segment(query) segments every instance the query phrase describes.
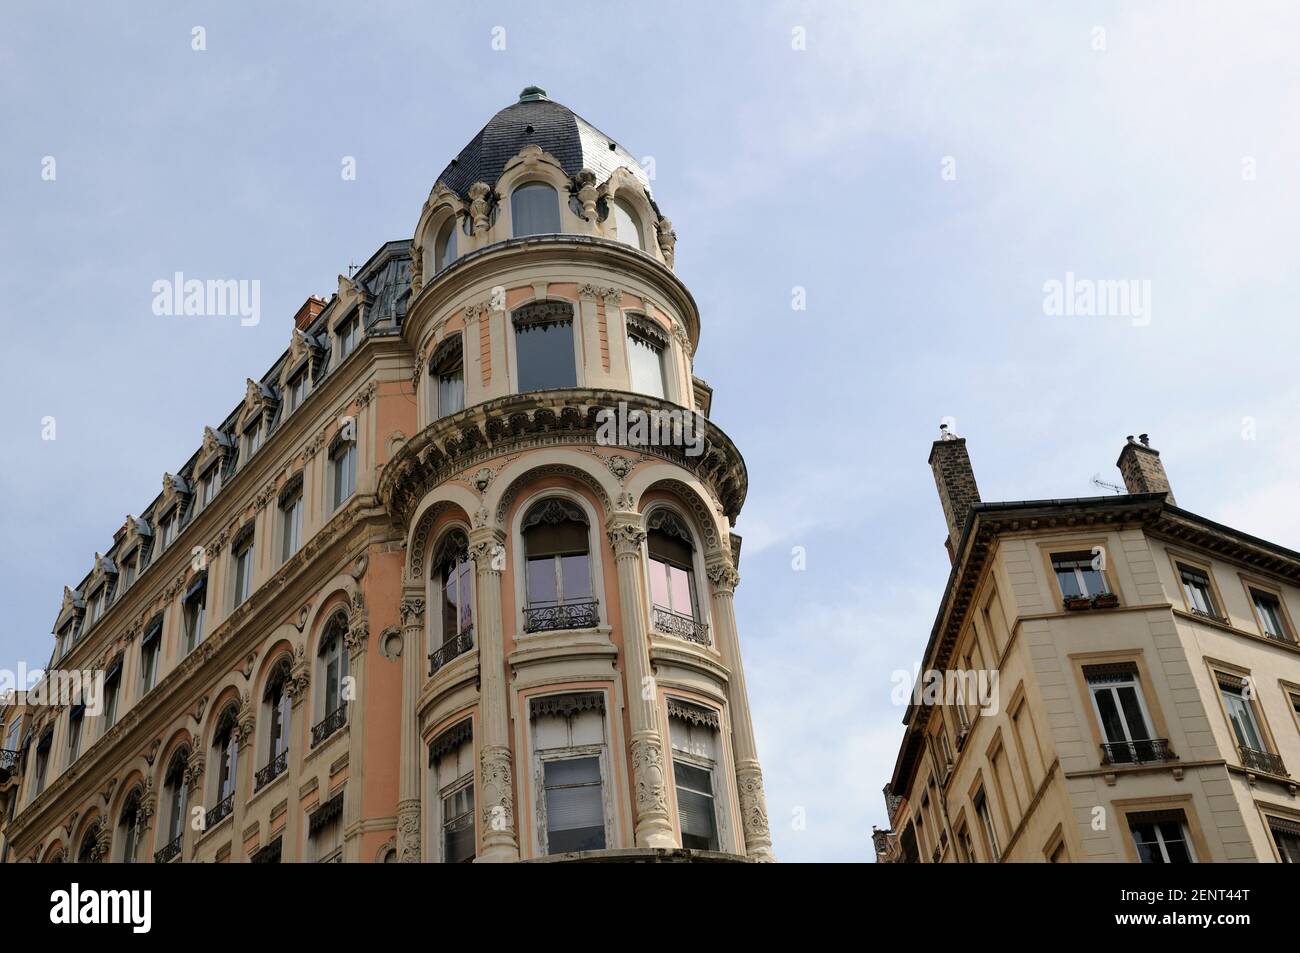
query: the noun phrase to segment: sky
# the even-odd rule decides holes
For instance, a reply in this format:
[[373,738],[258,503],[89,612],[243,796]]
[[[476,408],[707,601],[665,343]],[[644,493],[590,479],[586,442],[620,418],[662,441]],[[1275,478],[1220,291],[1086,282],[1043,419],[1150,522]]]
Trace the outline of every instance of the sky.
[[[0,383],[0,519],[12,535],[0,552],[0,668],[45,664],[63,586],[78,583],[129,513],[139,514],[174,472],[288,344],[293,312],[388,240],[409,239],[436,175],[490,117],[535,83],[654,166],[654,195],[677,232],[676,271],[695,295],[703,321],[695,371],[716,389],[711,415],[744,452],[750,477],[736,605],[775,849],[781,861],[867,861],[903,727],[891,677],[920,658],[948,575],[944,523],[926,458],[943,419],[966,439],[985,501],[1106,494],[1126,434],[1150,433],[1182,507],[1289,547],[1300,548],[1296,356],[1300,294],[1300,6],[1293,3],[616,3],[65,2],[9,0],[0,43]],[[178,272],[261,281],[261,321],[175,320],[152,313],[152,283]],[[1125,282],[1128,307],[1053,308],[1051,284]]]

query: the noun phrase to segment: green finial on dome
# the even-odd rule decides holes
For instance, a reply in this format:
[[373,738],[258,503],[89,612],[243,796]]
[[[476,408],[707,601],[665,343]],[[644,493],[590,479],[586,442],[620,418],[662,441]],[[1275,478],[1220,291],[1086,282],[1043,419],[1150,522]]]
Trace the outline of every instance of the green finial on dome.
[[547,100],[546,90],[539,86],[532,85],[524,88],[521,93],[519,99],[520,103]]

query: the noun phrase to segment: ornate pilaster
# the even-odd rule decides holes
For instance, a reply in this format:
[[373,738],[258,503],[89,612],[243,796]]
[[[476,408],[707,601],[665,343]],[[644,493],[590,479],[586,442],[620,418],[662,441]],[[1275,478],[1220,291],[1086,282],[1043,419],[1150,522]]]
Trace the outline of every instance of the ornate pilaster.
[[397,823],[398,827],[397,839],[398,859],[400,863],[419,863],[421,858],[420,839],[420,815],[421,811],[420,800],[416,799],[404,799],[399,802]]
[[753,860],[765,862],[774,861],[760,765],[758,761],[739,645],[739,639],[734,612],[734,590],[739,581],[739,576],[728,557],[724,555],[711,561],[705,570],[712,585],[713,623],[718,645],[730,674],[727,688],[736,766],[736,780],[741,809],[746,854]]
[[102,821],[98,826],[95,837],[95,842],[91,852],[91,858],[93,863],[103,863],[108,861],[110,857],[112,834],[112,824]]
[[642,847],[677,847],[668,810],[664,765],[664,744],[660,729],[657,707],[658,690],[651,675],[646,607],[642,594],[644,571],[641,549],[647,535],[636,512],[614,513],[609,520],[607,534],[615,554],[623,632],[623,645],[636,802],[635,844]]
[[421,589],[409,586],[405,589],[400,606],[402,633],[402,685],[400,741],[401,756],[399,779],[399,862],[420,862],[421,856],[420,774],[423,763],[416,711],[421,681],[424,639],[425,601]]
[[480,719],[482,726],[480,757],[482,777],[482,851],[479,858],[486,862],[519,860],[519,849],[513,802],[514,795],[509,737],[509,717],[504,655],[504,641],[501,602],[501,583],[505,562],[504,535],[490,526],[472,530],[469,539],[469,551],[476,568],[477,620],[480,684]]

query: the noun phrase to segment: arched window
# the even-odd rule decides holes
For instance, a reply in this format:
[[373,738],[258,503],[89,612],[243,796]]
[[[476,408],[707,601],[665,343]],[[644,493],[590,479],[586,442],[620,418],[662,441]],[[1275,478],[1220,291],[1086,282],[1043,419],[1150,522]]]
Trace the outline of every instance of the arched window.
[[318,651],[319,686],[317,710],[322,719],[312,729],[312,746],[318,745],[343,726],[346,719],[346,689],[348,673],[348,657],[344,643],[344,637],[348,631],[346,615],[339,611],[331,618],[321,639]]
[[446,416],[464,409],[464,375],[462,338],[459,333],[441,343],[435,350],[430,360],[429,371],[430,377],[436,383],[434,417]]
[[455,528],[443,538],[433,562],[431,586],[436,592],[436,600],[442,608],[436,613],[430,613],[430,676],[454,658],[469,650],[473,643],[473,584],[474,568],[468,554],[468,543],[464,533]]
[[553,497],[540,502],[530,509],[521,526],[526,559],[525,572],[526,600],[524,632],[531,632],[589,627],[598,624],[597,602],[594,597],[589,551],[589,525],[583,510],[576,503]]
[[121,861],[125,863],[135,863],[137,859],[136,854],[138,846],[140,793],[138,788],[128,796],[125,802],[119,820],[119,826],[121,830],[122,854]]
[[613,210],[616,239],[635,248],[643,250],[644,244],[638,217],[629,204],[622,200],[615,200]]
[[575,387],[577,383],[573,331],[573,310],[571,305],[561,302],[535,302],[521,307],[513,313],[518,387],[520,393],[543,390]]
[[90,825],[83,835],[77,855],[77,863],[98,863],[99,859],[96,848],[99,831],[99,823]]
[[701,617],[694,566],[694,549],[690,532],[670,510],[660,509],[653,512],[647,524],[652,624],[656,630],[704,645],[709,645],[708,629]]
[[287,767],[291,711],[291,700],[288,688],[291,668],[289,659],[285,656],[276,663],[268,680],[263,699],[265,721],[268,726],[267,743],[267,762],[256,774],[254,790],[258,790],[283,773]]
[[668,348],[668,337],[658,324],[638,314],[628,314],[626,318],[628,358],[631,389],[635,392],[661,398],[666,397],[666,381],[664,355]]
[[216,765],[216,805],[207,812],[205,828],[210,829],[232,813],[237,783],[238,771],[237,706],[232,702],[222,712],[218,719],[213,741],[212,763]]
[[435,272],[439,272],[455,261],[458,256],[457,219],[454,214],[440,228],[435,243]]
[[165,843],[155,854],[155,863],[165,863],[180,855],[186,818],[187,792],[185,781],[185,771],[191,754],[187,747],[180,747],[173,755],[168,765],[163,784],[165,797],[166,825],[164,829]]
[[514,237],[542,234],[560,233],[560,216],[558,195],[555,189],[546,183],[530,182],[516,188],[511,194],[511,214]]

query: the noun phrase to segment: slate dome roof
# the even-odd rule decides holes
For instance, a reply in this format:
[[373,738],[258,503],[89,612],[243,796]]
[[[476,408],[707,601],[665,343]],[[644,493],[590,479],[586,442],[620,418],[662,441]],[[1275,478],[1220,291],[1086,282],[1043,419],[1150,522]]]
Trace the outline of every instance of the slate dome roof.
[[536,144],[559,161],[565,173],[571,176],[586,168],[594,172],[598,182],[603,182],[620,166],[626,167],[649,190],[649,182],[635,157],[609,137],[566,107],[549,99],[541,87],[529,86],[522,91],[518,102],[499,111],[443,171],[437,179],[465,198],[471,186],[480,180],[494,187],[506,164],[527,145]]

